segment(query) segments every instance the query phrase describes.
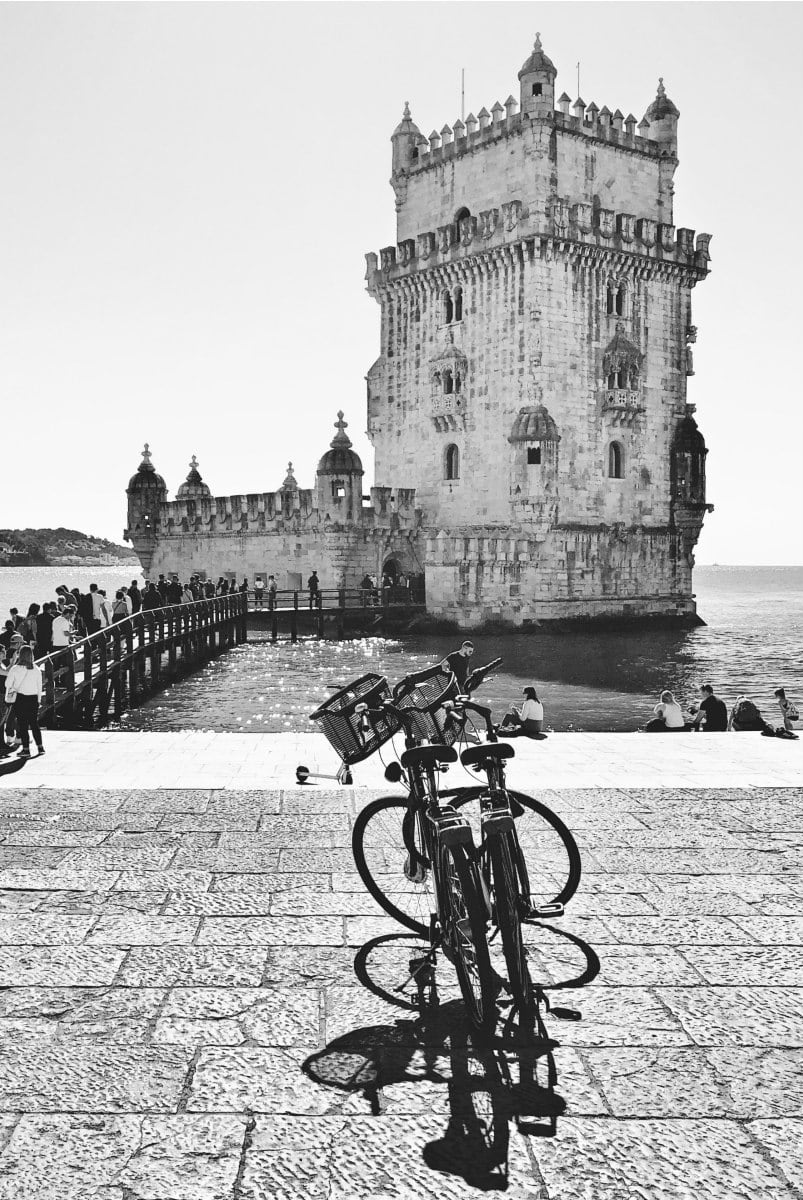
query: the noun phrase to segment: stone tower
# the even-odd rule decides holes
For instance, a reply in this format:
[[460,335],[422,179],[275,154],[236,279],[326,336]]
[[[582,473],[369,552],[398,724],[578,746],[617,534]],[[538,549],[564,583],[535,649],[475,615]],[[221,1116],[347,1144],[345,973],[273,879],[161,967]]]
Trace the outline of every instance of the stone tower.
[[131,477],[126,492],[128,499],[127,528],[124,532],[125,539],[134,542],[144,573],[148,574],[158,540],[161,506],[168,496],[164,479],[156,471],[152,463],[149,445],[145,443],[140,464],[135,474]]
[[376,453],[376,483],[414,487],[427,535],[425,564],[428,607],[467,625],[495,619],[523,625],[554,617],[694,616],[691,577],[693,550],[707,509],[702,466],[693,477],[682,463],[704,463],[705,447],[686,400],[693,340],[691,292],[708,274],[710,236],[673,225],[673,179],[677,164],[678,111],[661,82],[642,120],[556,92],[557,71],[538,38],[518,74],[520,93],[423,137],[407,106],[391,140],[397,243],[367,257],[367,287],[381,309],[380,355],[368,373],[368,431]]

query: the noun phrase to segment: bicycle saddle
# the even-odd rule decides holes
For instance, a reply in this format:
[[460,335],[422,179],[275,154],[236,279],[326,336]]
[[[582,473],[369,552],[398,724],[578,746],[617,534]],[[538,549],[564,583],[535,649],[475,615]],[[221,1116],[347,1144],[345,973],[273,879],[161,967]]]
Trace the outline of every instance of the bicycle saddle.
[[505,760],[514,757],[515,751],[511,745],[504,743],[487,743],[469,747],[461,753],[460,758],[463,765],[467,766],[493,759]]
[[443,745],[429,745],[410,748],[404,751],[401,756],[401,762],[404,767],[419,765],[426,768],[441,763],[457,762],[458,755],[454,748]]

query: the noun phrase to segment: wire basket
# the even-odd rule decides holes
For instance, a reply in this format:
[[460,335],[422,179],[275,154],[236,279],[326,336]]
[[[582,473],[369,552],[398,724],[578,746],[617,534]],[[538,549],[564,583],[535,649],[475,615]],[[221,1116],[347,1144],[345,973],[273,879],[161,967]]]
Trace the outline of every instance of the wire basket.
[[[401,726],[396,715],[384,712],[380,715],[359,714],[355,711],[359,705],[366,704],[370,710],[379,708],[384,700],[391,698],[386,677],[375,674],[368,674],[354,681],[333,695],[310,716],[310,720],[319,721],[325,736],[345,764],[351,765],[366,759],[395,734]],[[369,728],[363,728],[364,722],[368,723]]]
[[454,700],[459,690],[453,673],[439,665],[408,676],[395,685],[393,699],[398,708],[413,713],[415,718],[412,730],[417,739],[448,745],[457,741],[462,731],[462,723],[448,718],[447,702]]

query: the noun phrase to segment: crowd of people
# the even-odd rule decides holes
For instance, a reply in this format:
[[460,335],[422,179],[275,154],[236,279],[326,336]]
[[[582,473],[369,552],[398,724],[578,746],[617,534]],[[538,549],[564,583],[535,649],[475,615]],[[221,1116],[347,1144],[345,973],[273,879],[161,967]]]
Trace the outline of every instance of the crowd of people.
[[645,732],[684,732],[701,730],[706,732],[747,731],[760,732],[766,736],[797,738],[795,727],[800,718],[798,708],[787,696],[783,686],[774,690],[774,702],[780,710],[781,724],[774,726],[763,717],[756,704],[747,696],[739,695],[729,711],[727,704],[715,694],[712,684],[703,684],[700,689],[700,699],[689,706],[686,712],[670,690],[663,691],[653,710],[653,718],[644,726]]

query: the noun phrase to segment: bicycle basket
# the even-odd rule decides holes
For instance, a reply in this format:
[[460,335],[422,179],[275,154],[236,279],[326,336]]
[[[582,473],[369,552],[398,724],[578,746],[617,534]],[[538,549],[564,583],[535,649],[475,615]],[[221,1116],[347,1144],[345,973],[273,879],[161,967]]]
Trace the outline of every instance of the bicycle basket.
[[458,694],[458,685],[452,673],[439,665],[406,677],[394,687],[394,703],[401,709],[415,713],[414,735],[419,739],[449,745],[458,740],[462,727],[460,723],[449,720],[445,705]]
[[345,764],[351,765],[366,759],[395,734],[401,726],[394,714],[368,715],[371,729],[363,730],[363,719],[355,711],[359,704],[365,704],[371,709],[379,708],[383,700],[390,699],[390,692],[386,678],[376,674],[368,674],[354,681],[333,695],[310,716],[310,720],[319,721],[325,736]]

